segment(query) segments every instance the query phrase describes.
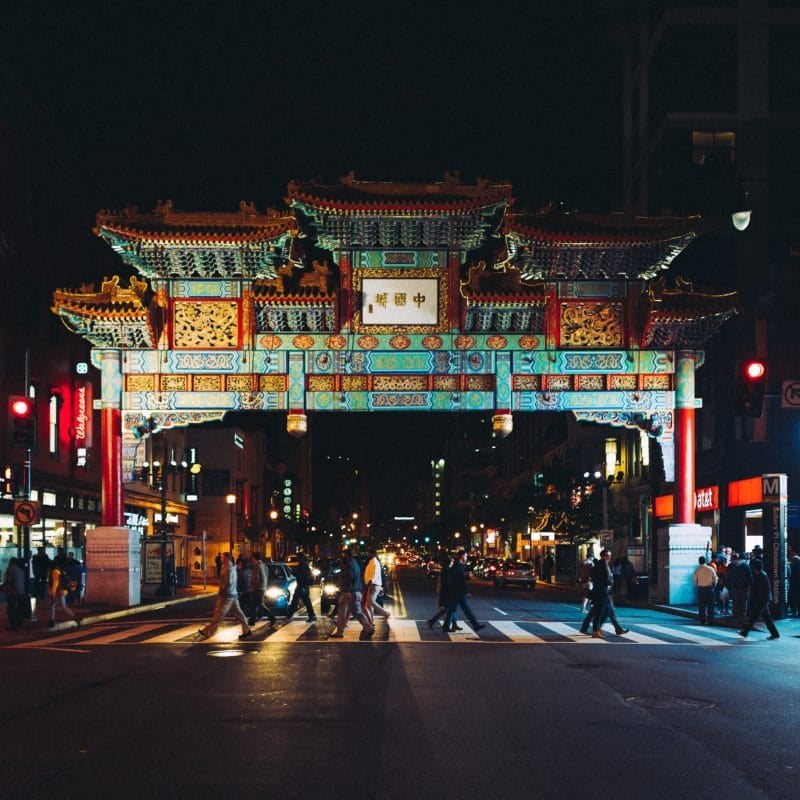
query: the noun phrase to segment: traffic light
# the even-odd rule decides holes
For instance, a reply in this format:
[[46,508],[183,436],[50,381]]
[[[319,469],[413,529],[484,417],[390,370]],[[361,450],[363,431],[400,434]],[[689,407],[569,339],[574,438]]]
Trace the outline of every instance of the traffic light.
[[758,418],[762,416],[767,377],[766,362],[760,359],[748,359],[739,365],[736,380],[735,413],[739,416]]
[[8,403],[8,447],[32,450],[36,448],[37,440],[37,426],[34,400],[23,395],[9,396]]

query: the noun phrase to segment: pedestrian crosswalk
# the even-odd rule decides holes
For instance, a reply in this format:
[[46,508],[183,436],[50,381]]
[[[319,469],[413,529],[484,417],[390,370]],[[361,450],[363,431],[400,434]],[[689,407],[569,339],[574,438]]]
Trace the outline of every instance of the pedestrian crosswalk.
[[[490,621],[477,633],[462,622],[462,630],[446,634],[439,625],[431,629],[425,620],[414,620],[392,616],[388,622],[378,621],[374,635],[364,638],[360,625],[353,623],[346,629],[342,638],[328,639],[334,628],[330,620],[320,620],[313,624],[298,618],[273,627],[259,622],[247,643],[268,646],[282,644],[328,642],[332,645],[365,642],[379,643],[498,644],[572,644],[597,646],[638,645],[694,645],[710,647],[723,647],[748,644],[732,628],[718,627],[699,628],[689,623],[669,625],[649,623],[638,624],[622,637],[608,631],[605,638],[594,638],[579,632],[580,621],[523,621],[500,620]],[[40,649],[88,652],[93,647],[115,645],[218,645],[238,643],[239,625],[225,624],[209,640],[198,637],[199,622],[193,619],[167,622],[138,622],[112,621],[45,634],[37,638],[7,645],[12,649]]]

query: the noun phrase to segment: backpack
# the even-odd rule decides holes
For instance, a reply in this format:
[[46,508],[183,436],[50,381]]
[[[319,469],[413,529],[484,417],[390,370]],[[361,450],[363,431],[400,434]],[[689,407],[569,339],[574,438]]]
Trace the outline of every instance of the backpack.
[[59,589],[67,592],[71,591],[71,582],[68,575],[64,569],[58,568],[59,574]]

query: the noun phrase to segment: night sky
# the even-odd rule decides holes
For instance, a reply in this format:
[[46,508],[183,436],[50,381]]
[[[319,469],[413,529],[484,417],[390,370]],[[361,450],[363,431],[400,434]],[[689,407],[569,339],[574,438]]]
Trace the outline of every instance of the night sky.
[[[621,55],[610,43],[608,10],[616,6],[613,0],[489,2],[253,2],[193,0],[4,3],[0,40],[0,58],[58,133],[87,183],[94,209],[132,205],[149,211],[157,199],[172,198],[179,210],[235,210],[243,198],[260,208],[282,206],[287,180],[318,177],[333,181],[353,169],[364,180],[439,180],[446,170],[459,170],[466,182],[481,176],[512,181],[519,206],[536,208],[554,199],[570,209],[607,211],[619,207],[621,195]],[[367,470],[394,473],[413,458],[404,448],[429,426],[410,413],[406,429],[396,432],[397,447],[386,450],[386,420],[372,436],[364,419],[364,437],[382,442]],[[394,490],[386,493],[385,510],[392,506]],[[419,456],[423,470],[429,456],[427,450]]]

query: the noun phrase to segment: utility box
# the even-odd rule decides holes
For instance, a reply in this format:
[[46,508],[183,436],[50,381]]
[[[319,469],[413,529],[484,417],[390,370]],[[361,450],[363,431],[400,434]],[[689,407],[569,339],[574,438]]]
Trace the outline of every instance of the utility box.
[[141,546],[138,532],[125,527],[99,527],[86,532],[86,546],[85,555],[87,580],[85,601],[89,604],[95,603],[123,607],[128,607],[141,604]]

